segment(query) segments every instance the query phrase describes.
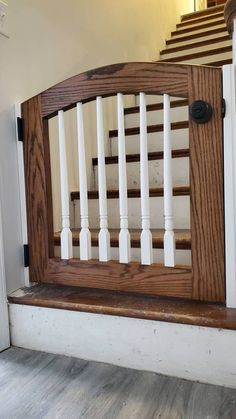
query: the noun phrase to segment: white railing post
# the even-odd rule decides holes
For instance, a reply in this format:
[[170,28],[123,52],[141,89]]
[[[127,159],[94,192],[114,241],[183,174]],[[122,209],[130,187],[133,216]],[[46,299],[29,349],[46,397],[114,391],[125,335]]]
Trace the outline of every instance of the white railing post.
[[235,65],[227,65],[223,67],[223,96],[225,100],[226,110],[224,121],[224,181],[225,203],[225,234],[226,280],[226,301],[227,307],[236,308],[236,94],[235,71]]
[[106,182],[105,156],[104,137],[103,107],[102,106],[102,97],[96,97],[97,129],[97,140],[98,162],[98,178],[99,200],[100,229],[99,236],[99,260],[104,262],[110,260],[111,255],[110,246],[110,235],[108,229],[107,203]]
[[149,184],[148,161],[147,132],[147,126],[146,103],[146,94],[141,92],[140,95],[140,174],[141,196],[141,207],[142,229],[140,241],[141,241],[141,263],[144,265],[149,265],[153,263],[152,235],[150,229],[150,213],[149,190]]
[[126,157],[125,142],[124,114],[123,96],[120,92],[117,96],[118,116],[118,155],[119,177],[119,195],[120,217],[119,249],[119,257],[120,263],[129,263],[131,258],[131,249],[130,236],[128,228],[128,207],[127,184]]
[[164,94],[163,101],[164,99],[164,216],[165,222],[164,245],[164,262],[165,266],[170,267],[175,267],[175,239],[173,227],[173,207],[172,203],[173,199],[172,172],[172,159],[171,140],[170,136],[171,132],[170,111],[170,98],[168,94]]
[[66,149],[65,133],[64,118],[64,112],[59,110],[58,115],[59,141],[60,170],[60,176],[61,198],[62,224],[61,239],[61,259],[69,259],[73,257],[72,234],[70,228],[70,222],[69,199],[68,174],[67,164]]
[[78,102],[77,105],[77,130],[78,150],[79,172],[80,203],[81,230],[80,235],[80,260],[88,260],[92,258],[91,251],[91,235],[89,229],[88,206],[88,197],[87,182],[86,161],[85,146],[84,135],[83,114],[82,103]]

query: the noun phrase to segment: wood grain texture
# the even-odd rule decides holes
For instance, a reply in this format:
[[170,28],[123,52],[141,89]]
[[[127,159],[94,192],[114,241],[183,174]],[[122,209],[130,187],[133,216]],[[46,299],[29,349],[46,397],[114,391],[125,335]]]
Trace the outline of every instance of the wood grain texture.
[[[176,249],[191,249],[191,237],[190,230],[184,229],[175,229]],[[163,249],[163,245],[164,229],[151,229],[152,237],[153,248]],[[140,248],[140,239],[141,229],[129,229],[130,234],[131,238],[131,248]],[[109,229],[111,247],[119,247],[119,229]],[[99,229],[90,229],[92,246],[98,247],[98,239]],[[80,246],[79,234],[80,236],[80,229],[72,229],[73,241],[73,246]],[[54,246],[60,246],[61,243],[60,238],[60,232],[56,232],[54,235]]]
[[191,84],[190,95],[190,103],[198,99],[204,100],[211,104],[213,111],[213,117],[208,123],[202,124],[197,124],[190,120],[189,131],[190,153],[190,191],[191,225],[192,248],[193,282],[193,299],[213,301],[225,301],[224,244],[224,223],[223,160],[223,131],[221,111],[222,103],[222,92],[221,69],[199,67],[198,69],[193,67],[189,68]]
[[[180,122],[175,122],[171,123],[171,130],[187,129],[189,125],[188,122],[189,121],[178,121]],[[163,124],[159,124],[157,125],[148,125],[147,128],[147,133],[163,132]],[[138,127],[133,127],[131,128],[126,128],[125,130],[125,134],[126,136],[137,135],[140,133],[140,128]],[[118,136],[118,130],[110,130],[109,133],[109,138],[119,137]]]
[[228,30],[231,36],[232,36],[233,30],[233,22],[236,18],[236,7],[235,0],[227,0],[224,11],[224,16]]
[[34,282],[40,282],[44,276],[44,273],[47,266],[49,255],[49,230],[48,223],[49,219],[48,214],[48,183],[46,177],[47,157],[45,153],[49,149],[44,143],[44,129],[42,116],[41,99],[39,95],[22,104],[22,115],[24,127],[24,143],[23,141],[24,153],[25,176],[26,188],[27,218],[28,228],[30,271],[30,280]]
[[[189,149],[175,149],[177,150],[172,150],[172,158],[184,158],[189,157]],[[149,161],[156,160],[162,160],[163,158],[163,153],[164,152],[161,151],[157,152],[149,152],[148,155],[148,159]],[[127,154],[126,157],[126,162],[128,163],[135,162],[139,162],[140,160],[140,154],[136,153],[138,154]],[[118,164],[118,156],[109,156],[105,158],[105,162],[107,165],[112,164]],[[93,166],[97,166],[98,164],[98,158],[93,158],[92,161]]]
[[77,259],[65,260],[55,258],[49,260],[47,271],[42,282],[49,283],[102,289],[107,290],[122,291],[150,295],[159,295],[163,296],[191,298],[192,294],[192,269],[188,266],[180,266],[173,268],[167,268],[159,264],[155,264],[148,266],[141,265],[137,262],[133,262],[128,264],[122,264],[117,261],[101,262],[95,260],[85,261],[81,261]]
[[149,372],[137,371],[101,363],[90,362],[70,357],[50,354],[18,348],[11,348],[0,355],[0,371],[1,379],[4,384],[0,389],[1,419],[117,419],[233,419],[235,415],[236,391],[233,389],[203,384],[165,376]]
[[118,93],[131,94],[142,92],[149,94],[161,94],[166,93],[175,96],[188,98],[187,67],[183,65],[168,65],[160,63],[129,63],[123,64],[121,63],[94,69],[73,77],[58,84],[41,94],[42,102],[42,117],[52,117],[59,109],[69,109],[74,106],[78,102],[84,102],[95,99],[99,95],[104,97],[114,95]]
[[[179,186],[181,187],[177,187],[173,188],[173,195],[176,196],[185,196],[190,194],[190,188],[187,186]],[[164,193],[164,189],[162,188],[150,188],[149,191],[149,196],[152,197],[162,197]],[[140,198],[141,194],[141,193],[140,189],[136,188],[134,189],[129,189],[127,190],[128,198]],[[119,190],[107,190],[107,199],[118,199],[119,197]],[[98,199],[99,197],[99,191],[93,190],[95,191],[88,191],[88,199]],[[78,200],[80,199],[80,195],[79,191],[72,191],[70,195],[71,197],[71,201]]]
[[49,132],[49,125],[48,120],[44,118],[43,121],[43,130],[44,152],[44,162],[46,182],[46,186],[47,208],[47,215],[48,235],[49,257],[54,257],[54,236],[53,215],[53,211],[52,192],[51,169],[50,153]]
[[181,324],[188,324],[198,326],[236,330],[236,309],[229,309],[220,304],[215,304],[203,303],[179,299],[170,299],[162,297],[141,296],[133,294],[121,293],[84,288],[58,285],[42,284],[28,288],[24,288],[19,291],[14,292],[8,297],[8,301],[11,303],[61,309],[88,312],[126,317],[146,319],[151,320],[164,321]]

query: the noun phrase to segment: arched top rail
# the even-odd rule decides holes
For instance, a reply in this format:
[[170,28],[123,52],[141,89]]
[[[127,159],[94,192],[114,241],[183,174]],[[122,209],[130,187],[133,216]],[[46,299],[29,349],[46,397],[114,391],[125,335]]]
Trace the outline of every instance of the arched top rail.
[[[135,94],[141,92],[149,94],[168,94],[174,96],[188,98],[190,93],[189,90],[189,82],[193,69],[198,73],[199,68],[199,78],[202,67],[198,66],[184,65],[157,62],[157,63],[146,62],[144,63],[123,63],[106,66],[85,72],[70,78],[48,89],[39,95],[41,105],[42,117],[51,118],[60,110],[67,110],[75,106],[77,102],[87,102],[93,100],[98,96],[106,97],[114,95],[118,93],[129,94]],[[216,71],[220,69],[212,69]]]
[[236,0],[228,0],[225,5],[224,11],[224,15],[228,30],[230,34],[231,35],[232,35],[233,29],[233,22],[235,18],[236,20]]

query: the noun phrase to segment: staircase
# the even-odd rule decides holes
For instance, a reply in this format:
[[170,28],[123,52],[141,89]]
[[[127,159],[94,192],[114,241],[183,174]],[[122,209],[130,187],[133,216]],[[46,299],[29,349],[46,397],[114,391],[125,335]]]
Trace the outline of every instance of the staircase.
[[[176,25],[176,30],[171,33],[171,38],[166,41],[166,48],[160,52],[160,62],[166,62],[194,64],[201,64],[213,66],[221,66],[232,62],[232,43],[225,24],[223,13],[223,4],[211,8],[183,16],[180,23]],[[189,196],[189,128],[188,104],[185,99],[177,97],[171,100],[172,157],[174,161],[172,165],[174,205],[174,221],[176,245],[176,264],[191,265],[190,203]],[[163,108],[162,97],[152,96],[147,96],[147,118],[150,201],[151,222],[154,262],[163,263],[163,250],[164,219],[156,216],[158,209],[163,208]],[[138,97],[136,97],[137,106],[125,108],[125,124],[127,175],[129,218],[129,226],[131,238],[132,256],[132,261],[140,261],[140,158],[139,127],[140,119]],[[118,165],[118,129],[111,129],[108,134],[110,155],[106,157],[107,192],[108,204],[108,223],[111,236],[112,259],[118,260],[119,214]],[[89,214],[92,248],[92,258],[98,259],[99,210],[98,191],[98,159],[94,156],[92,163],[94,178],[94,188],[88,192],[89,204]],[[73,240],[73,244],[76,257],[79,257],[80,207],[79,198],[79,191],[71,191],[71,212]],[[60,232],[56,232],[54,236],[56,255],[60,256]]]

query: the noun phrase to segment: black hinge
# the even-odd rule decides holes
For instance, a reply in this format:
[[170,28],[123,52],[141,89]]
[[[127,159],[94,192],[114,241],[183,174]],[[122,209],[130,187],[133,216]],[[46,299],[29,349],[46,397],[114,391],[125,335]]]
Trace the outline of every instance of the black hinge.
[[23,248],[24,254],[24,265],[25,269],[27,267],[29,267],[29,246],[28,244],[24,244]]
[[18,141],[24,142],[23,141],[23,136],[24,138],[23,131],[23,121],[21,117],[17,117],[17,127]]
[[221,109],[222,114],[222,118],[224,118],[226,114],[226,102],[224,98],[222,100],[222,111]]

